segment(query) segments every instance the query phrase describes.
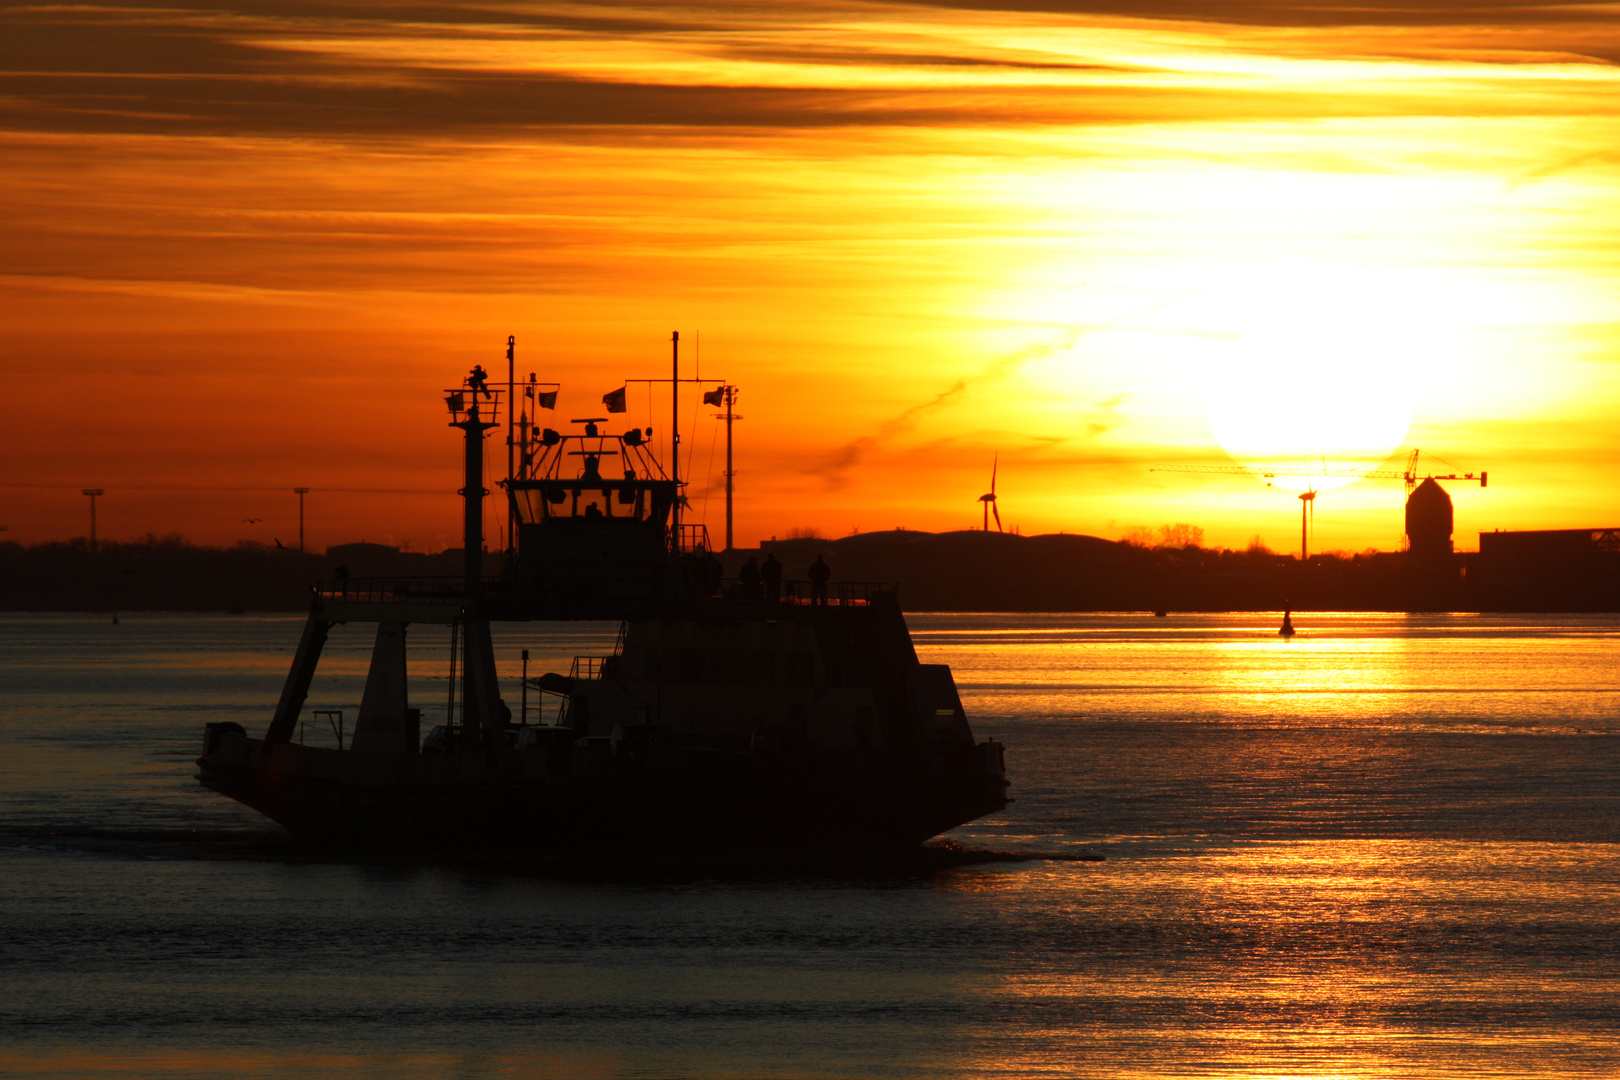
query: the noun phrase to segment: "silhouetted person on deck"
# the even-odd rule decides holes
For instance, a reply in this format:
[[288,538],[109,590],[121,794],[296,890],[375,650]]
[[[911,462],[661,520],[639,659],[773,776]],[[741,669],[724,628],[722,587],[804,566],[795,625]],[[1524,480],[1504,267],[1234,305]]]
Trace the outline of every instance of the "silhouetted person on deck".
[[745,599],[754,600],[759,598],[762,574],[755,557],[750,556],[739,571],[739,579],[741,583]]
[[486,397],[493,397],[486,385],[488,375],[480,365],[475,365],[467,379],[468,386],[476,400],[480,392]]
[[825,563],[823,554],[818,554],[815,561],[808,569],[807,573],[810,583],[812,604],[827,605],[827,583],[831,575],[830,567]]
[[767,602],[779,602],[781,593],[781,582],[783,574],[783,566],[773,553],[767,553],[767,558],[761,568],[761,572],[765,588]]

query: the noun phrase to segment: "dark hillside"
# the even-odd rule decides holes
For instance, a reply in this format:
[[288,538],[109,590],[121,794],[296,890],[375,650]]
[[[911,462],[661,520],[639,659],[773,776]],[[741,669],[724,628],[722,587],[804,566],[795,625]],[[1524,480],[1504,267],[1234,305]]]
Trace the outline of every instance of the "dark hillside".
[[[1413,562],[1403,553],[1312,556],[1307,564],[1287,555],[1190,547],[1150,549],[1073,534],[1026,536],[975,531],[936,534],[908,531],[859,534],[834,540],[784,540],[765,545],[784,562],[787,577],[801,578],[819,551],[832,568],[834,580],[898,582],[902,606],[908,610],[981,611],[1156,610],[1204,611],[1281,609],[1395,611],[1620,611],[1620,564],[1584,575],[1577,590],[1564,580],[1508,581],[1480,574],[1476,555],[1462,554],[1426,564]],[[750,554],[763,558],[763,549],[732,552],[722,559],[731,575]]]
[[[1405,554],[1317,555],[1304,565],[1290,556],[1189,547],[1151,549],[1073,534],[1029,536],[971,531],[934,534],[906,530],[855,535],[832,540],[798,539],[770,543],[790,579],[801,579],[819,552],[832,568],[833,581],[898,582],[902,607],[912,611],[1129,611],[1316,610],[1419,611],[1620,611],[1620,557],[1608,558],[1564,576],[1489,574],[1473,554],[1414,564]],[[83,541],[36,545],[0,544],[0,610],[298,611],[307,608],[310,585],[345,568],[351,577],[460,577],[460,550],[427,555],[370,543],[331,547],[324,556],[247,544],[231,549],[193,547],[173,537],[143,542],[107,544],[93,554]],[[748,555],[764,556],[755,548],[722,555],[726,573],[733,577]],[[486,557],[486,574],[500,575],[501,556]]]

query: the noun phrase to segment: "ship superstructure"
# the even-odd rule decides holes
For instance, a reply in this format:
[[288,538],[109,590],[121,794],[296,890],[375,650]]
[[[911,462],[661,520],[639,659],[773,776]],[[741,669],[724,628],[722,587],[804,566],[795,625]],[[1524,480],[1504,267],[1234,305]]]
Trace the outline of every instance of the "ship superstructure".
[[[1006,805],[1001,744],[974,740],[948,667],[919,663],[891,583],[786,581],[769,587],[724,578],[701,526],[680,523],[681,481],[652,455],[650,429],[607,430],[610,417],[582,417],[568,433],[508,420],[509,476],[503,482],[513,538],[502,575],[485,577],[483,553],[483,450],[488,432],[500,426],[503,392],[476,372],[445,395],[453,426],[464,432],[464,573],[461,579],[335,580],[319,584],[286,683],[265,735],[254,739],[235,723],[207,724],[198,780],[264,813],[305,841],[369,850],[497,849],[540,853],[693,848],[876,849],[912,845]],[[497,668],[490,624],[617,619],[621,627],[611,655],[577,658],[570,670],[518,678],[522,707],[514,713]],[[308,693],[331,627],[347,623],[376,624],[375,644],[351,738],[340,725],[336,747],[302,745]],[[446,723],[424,734],[407,694],[406,634],[415,623],[451,627],[451,685]]]

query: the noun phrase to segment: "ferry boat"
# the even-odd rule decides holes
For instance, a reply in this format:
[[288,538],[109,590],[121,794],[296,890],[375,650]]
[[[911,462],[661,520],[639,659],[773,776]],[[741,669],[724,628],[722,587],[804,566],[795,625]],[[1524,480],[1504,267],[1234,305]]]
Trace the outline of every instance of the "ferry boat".
[[[796,852],[847,854],[911,849],[947,830],[997,810],[1009,802],[1002,745],[974,739],[948,666],[919,663],[892,583],[785,581],[779,586],[723,579],[703,526],[681,523],[682,481],[651,454],[651,428],[607,431],[608,417],[577,419],[570,433],[540,427],[531,414],[537,383],[490,386],[481,368],[445,394],[451,425],[465,433],[464,573],[460,579],[338,579],[319,583],[279,702],[262,738],[231,722],[206,724],[197,778],[204,786],[253,807],[309,845],[365,852],[504,852],[560,857],[581,853]],[[614,619],[621,624],[612,655],[576,658],[569,670],[517,679],[524,707],[515,715],[503,693],[491,625]],[[331,628],[348,623],[376,624],[375,642],[352,734],[336,725],[337,747],[303,745],[306,700]],[[407,693],[406,634],[414,623],[452,627],[448,721],[425,734]],[[501,576],[485,577],[483,553],[484,445],[503,403],[523,397],[521,420],[508,420],[508,477],[502,482],[514,538]],[[670,381],[672,402],[680,389],[678,352]],[[544,702],[535,723],[530,694]]]

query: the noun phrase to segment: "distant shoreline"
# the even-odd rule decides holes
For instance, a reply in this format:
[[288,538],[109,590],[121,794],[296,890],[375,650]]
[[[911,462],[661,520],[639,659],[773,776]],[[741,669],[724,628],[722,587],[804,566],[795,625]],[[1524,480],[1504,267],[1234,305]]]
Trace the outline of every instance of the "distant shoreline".
[[[1620,557],[1578,564],[1494,566],[1474,552],[1421,562],[1402,552],[1314,555],[1307,564],[1278,553],[1193,547],[1153,548],[1073,534],[1031,536],[975,531],[929,533],[904,530],[827,539],[794,538],[718,554],[728,577],[735,577],[746,559],[774,552],[793,578],[821,554],[839,581],[896,582],[906,611],[951,613],[1124,612],[1356,611],[1396,613],[1430,611],[1620,613]],[[310,585],[344,570],[351,577],[456,577],[462,568],[459,549],[427,555],[376,544],[339,545],[320,555],[248,544],[229,549],[198,547],[173,537],[133,543],[109,543],[93,554],[83,541],[34,545],[0,544],[0,612],[177,612],[282,613],[307,611]],[[486,557],[486,574],[500,575],[499,553]]]

